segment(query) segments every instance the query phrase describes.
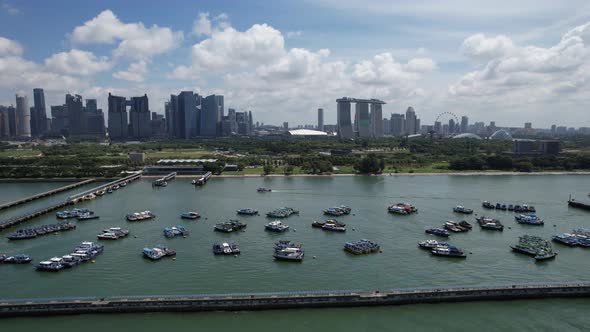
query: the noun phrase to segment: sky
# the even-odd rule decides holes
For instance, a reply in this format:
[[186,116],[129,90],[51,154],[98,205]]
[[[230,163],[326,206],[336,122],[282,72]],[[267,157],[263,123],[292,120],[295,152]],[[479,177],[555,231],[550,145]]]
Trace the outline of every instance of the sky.
[[345,96],[359,98],[377,98],[385,101],[382,114],[400,113],[412,106],[424,124],[432,124],[439,113],[451,112],[459,117],[466,115],[472,121],[495,121],[498,126],[522,126],[524,122],[533,122],[533,127],[546,128],[553,124],[577,127],[590,126],[590,5],[589,1],[510,0],[483,1],[471,0],[415,0],[411,2],[388,0],[334,0],[212,1],[156,0],[100,1],[58,0],[46,1],[0,0],[0,104],[15,104],[15,93],[27,93],[32,105],[32,88],[44,88],[48,106],[63,104],[66,92],[80,94],[85,98],[96,98],[105,112],[108,93],[129,97],[148,94],[151,110],[162,114],[169,95],[190,89],[202,95],[219,94],[225,95],[225,107],[253,111],[255,121],[277,124],[287,121],[291,126],[316,123],[316,108],[325,108],[325,123],[336,123],[336,99]]

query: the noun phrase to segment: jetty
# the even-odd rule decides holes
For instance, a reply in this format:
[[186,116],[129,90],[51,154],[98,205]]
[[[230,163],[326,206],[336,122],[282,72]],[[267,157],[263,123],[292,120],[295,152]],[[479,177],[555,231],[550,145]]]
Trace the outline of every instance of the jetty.
[[357,290],[259,293],[210,294],[190,295],[119,296],[105,298],[86,297],[23,299],[14,299],[0,300],[0,317],[39,316],[108,313],[182,312],[219,311],[232,311],[307,308],[353,307],[476,301],[488,301],[557,298],[583,298],[590,297],[590,282],[584,281],[570,282],[510,284],[491,286],[469,286],[417,288],[403,288],[380,291],[376,290],[369,292]]
[[8,228],[54,211],[69,205],[73,205],[84,200],[84,196],[91,194],[96,194],[96,193],[112,186],[133,181],[141,178],[142,172],[138,172],[127,176],[79,193],[69,196],[63,201],[38,209],[24,213],[2,221],[0,221],[0,231]]
[[165,176],[156,180],[151,184],[154,186],[164,186],[168,183],[167,182],[177,177],[177,172],[172,172]]
[[207,172],[199,178],[192,181],[192,184],[195,185],[201,186],[206,184],[209,179],[211,178],[212,174],[213,173],[209,171]]
[[578,201],[577,201],[570,195],[569,199],[568,200],[568,206],[576,208],[578,208],[586,210],[590,210],[590,203],[586,203]]
[[50,196],[72,189],[91,183],[95,182],[97,180],[93,178],[89,179],[61,187],[44,192],[29,196],[13,201],[6,203],[0,205],[0,211],[9,208],[13,207],[33,201],[42,198]]

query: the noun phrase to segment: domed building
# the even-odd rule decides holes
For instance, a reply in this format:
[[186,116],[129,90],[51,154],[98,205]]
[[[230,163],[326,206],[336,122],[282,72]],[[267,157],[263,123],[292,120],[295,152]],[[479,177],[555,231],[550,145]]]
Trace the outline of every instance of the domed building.
[[479,136],[475,134],[471,133],[461,133],[463,134],[459,134],[453,137],[455,139],[466,139],[464,138],[476,139],[480,140],[483,139]]
[[499,140],[512,140],[512,136],[510,133],[503,129],[500,129],[493,133],[490,137],[490,139]]

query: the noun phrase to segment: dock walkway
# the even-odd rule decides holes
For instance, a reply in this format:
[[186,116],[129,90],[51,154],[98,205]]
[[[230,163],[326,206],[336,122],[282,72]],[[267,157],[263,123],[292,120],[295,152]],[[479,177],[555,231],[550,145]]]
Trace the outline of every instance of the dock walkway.
[[17,206],[26,203],[42,198],[50,196],[72,189],[79,187],[83,185],[91,183],[97,180],[93,178],[89,179],[61,187],[44,192],[33,195],[16,200],[11,202],[5,203],[0,205],[0,211],[8,208]]

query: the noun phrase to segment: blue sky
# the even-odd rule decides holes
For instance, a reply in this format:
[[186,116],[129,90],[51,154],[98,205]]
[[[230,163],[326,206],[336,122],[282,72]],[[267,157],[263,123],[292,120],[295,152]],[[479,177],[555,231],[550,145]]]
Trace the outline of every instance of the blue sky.
[[384,115],[414,107],[424,123],[431,123],[439,112],[449,111],[481,121],[495,120],[499,125],[517,126],[529,120],[539,127],[548,127],[553,123],[571,126],[590,126],[588,85],[590,81],[590,8],[586,1],[515,1],[417,0],[410,2],[377,0],[255,1],[36,1],[0,0],[0,104],[12,104],[16,92],[30,94],[33,87],[44,87],[48,104],[62,104],[65,93],[80,93],[86,98],[97,98],[101,107],[105,108],[107,92],[128,96],[148,94],[152,111],[163,112],[163,105],[169,94],[189,89],[204,94],[220,93],[226,96],[226,107],[253,111],[257,120],[269,123],[288,121],[292,124],[314,123],[316,108],[325,107],[328,122],[335,122],[335,98],[343,96],[385,99]]

